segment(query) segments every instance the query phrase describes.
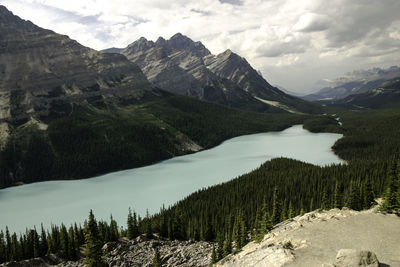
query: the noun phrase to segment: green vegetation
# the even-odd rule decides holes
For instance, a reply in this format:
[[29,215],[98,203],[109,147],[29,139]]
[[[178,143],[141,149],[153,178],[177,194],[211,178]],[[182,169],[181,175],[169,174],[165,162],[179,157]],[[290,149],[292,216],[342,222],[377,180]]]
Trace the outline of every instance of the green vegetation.
[[99,232],[98,226],[93,214],[90,210],[89,220],[85,228],[85,257],[86,255],[85,262],[85,266],[90,267],[101,267],[106,266],[102,259],[102,245]]
[[74,105],[72,113],[67,117],[48,119],[48,131],[43,131],[33,124],[25,124],[14,129],[4,150],[0,152],[0,187],[5,187],[23,183],[28,183],[46,180],[71,179],[85,178],[113,171],[146,165],[178,155],[191,152],[185,148],[185,140],[192,140],[204,148],[210,148],[229,138],[240,135],[266,131],[281,130],[296,123],[301,123],[305,116],[301,116],[289,114],[263,114],[232,109],[222,106],[180,96],[170,96],[157,101],[123,107],[110,106],[99,108],[88,105]]
[[[300,214],[320,208],[327,209],[346,206],[356,210],[366,209],[374,205],[374,197],[383,196],[385,200],[383,207],[384,211],[398,214],[400,205],[400,162],[395,157],[400,149],[400,110],[386,110],[357,113],[348,112],[339,114],[343,126],[340,131],[346,135],[335,144],[334,149],[349,164],[320,167],[290,159],[280,158],[262,164],[258,169],[225,183],[200,190],[155,215],[142,218],[129,210],[126,230],[119,231],[115,221],[97,223],[92,213],[84,230],[76,226],[68,228],[53,226],[51,232],[38,234],[35,229],[29,230],[19,238],[14,234],[0,232],[0,255],[4,255],[0,260],[5,261],[43,255],[45,253],[56,253],[66,258],[76,258],[76,249],[84,243],[81,233],[86,232],[86,257],[99,257],[96,252],[102,243],[117,239],[122,236],[133,239],[140,235],[152,237],[155,233],[159,236],[171,239],[189,239],[215,241],[212,262],[217,261],[228,254],[239,251],[250,239],[258,240],[277,223]],[[198,119],[200,111],[189,114],[185,114],[185,105],[166,104],[152,111],[152,115],[158,118],[158,123],[165,123],[166,127],[177,128],[189,136],[199,129],[188,123],[194,118]],[[326,121],[321,129],[333,126],[332,120],[319,117],[306,121],[306,126],[312,128],[318,125],[318,121]],[[218,137],[212,138],[200,135],[192,138],[204,146],[218,141]],[[175,106],[167,110],[181,119],[174,120],[162,117],[168,106]],[[267,120],[275,118],[266,116]]]
[[153,260],[153,267],[162,267],[162,263],[160,255],[158,248],[155,248],[155,252]]

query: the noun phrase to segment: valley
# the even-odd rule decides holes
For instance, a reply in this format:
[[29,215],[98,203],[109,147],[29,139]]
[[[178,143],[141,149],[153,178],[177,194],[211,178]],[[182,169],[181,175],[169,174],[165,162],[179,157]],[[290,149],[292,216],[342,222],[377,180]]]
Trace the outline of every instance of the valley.
[[[263,39],[279,27],[253,24],[253,31],[268,31],[253,39],[253,32],[243,37],[241,30],[208,35],[206,31],[192,39],[180,32],[190,32],[190,27],[157,31],[162,23],[150,31],[146,26],[152,20],[129,15],[108,16],[106,12],[125,12],[108,9],[82,16],[87,7],[68,11],[43,3],[30,3],[23,7],[41,6],[47,12],[62,12],[51,21],[56,24],[65,19],[79,20],[73,27],[78,35],[83,27],[93,27],[94,38],[103,48],[115,43],[125,45],[103,50],[90,48],[67,36],[41,27],[12,13],[1,0],[0,6],[0,264],[7,267],[42,266],[150,266],[235,265],[244,254],[244,265],[267,266],[265,244],[282,227],[308,223],[321,216],[360,218],[367,231],[370,223],[392,226],[399,222],[400,208],[400,72],[397,66],[354,71],[332,80],[317,92],[300,98],[286,93],[266,80],[265,68],[274,66],[272,81],[302,86],[310,76],[329,72],[313,62],[340,62],[341,57],[361,55],[345,48],[325,53],[335,45],[328,42],[315,42],[297,38],[304,35],[315,36],[333,26],[325,20],[330,16],[302,15],[299,21],[289,27],[290,36],[271,35],[268,43],[283,37],[282,42],[270,47]],[[322,249],[326,255],[312,262],[319,239],[307,238],[313,234],[323,235],[326,229],[317,227],[302,233],[301,238],[310,241],[310,248],[302,250],[295,241],[267,245],[267,252],[275,251],[273,257],[298,254],[291,266],[307,266],[326,261],[328,246]],[[192,6],[190,10],[199,20],[222,10],[238,16],[247,2],[218,1],[221,10],[204,11]],[[115,40],[126,30],[121,23],[102,28],[100,22],[122,19],[138,27],[125,33],[122,43]],[[351,224],[345,226],[347,244],[358,249],[363,247],[349,241],[355,239],[354,221],[347,219]],[[326,47],[311,57],[307,50],[316,43]],[[383,260],[395,266],[398,257],[392,251]],[[384,241],[390,227],[380,227],[376,235]],[[337,223],[330,220],[331,238],[336,236]],[[393,28],[387,38],[398,39],[392,23],[382,23]],[[245,251],[256,248],[260,262]],[[173,32],[171,38],[147,38]],[[6,4],[17,9],[21,1]],[[371,246],[379,254],[383,254],[379,246]],[[236,36],[242,36],[240,42],[231,42]],[[368,211],[378,202],[373,215]],[[331,38],[328,33],[319,38]],[[317,21],[317,25],[304,25]],[[399,251],[394,243],[393,251]]]

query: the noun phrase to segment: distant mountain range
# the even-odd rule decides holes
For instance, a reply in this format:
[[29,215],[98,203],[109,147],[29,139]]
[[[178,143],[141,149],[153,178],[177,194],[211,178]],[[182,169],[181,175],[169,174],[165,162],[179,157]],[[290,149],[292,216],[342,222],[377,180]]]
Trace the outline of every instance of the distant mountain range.
[[152,83],[161,88],[171,92],[194,97],[204,100],[237,108],[259,111],[277,112],[282,111],[311,113],[320,111],[319,107],[287,94],[270,84],[242,57],[229,50],[217,55],[212,55],[208,49],[200,42],[196,42],[178,32],[168,40],[159,37],[156,42],[150,41],[142,37],[123,49],[113,48],[103,50],[104,53],[119,53],[124,55],[131,61],[137,64]]
[[400,76],[399,78],[384,82],[380,86],[362,93],[347,96],[347,97],[332,102],[333,105],[340,106],[347,108],[366,109],[394,108],[400,108]]
[[365,93],[372,89],[383,87],[389,82],[390,83],[394,81],[400,77],[400,68],[396,66],[391,67],[386,69],[379,68],[375,68],[368,70],[360,70],[354,71],[336,79],[334,81],[330,82],[329,86],[325,87],[321,89],[317,92],[303,97],[301,98],[311,101],[331,101],[335,102],[336,100],[345,98],[348,96],[358,94]]

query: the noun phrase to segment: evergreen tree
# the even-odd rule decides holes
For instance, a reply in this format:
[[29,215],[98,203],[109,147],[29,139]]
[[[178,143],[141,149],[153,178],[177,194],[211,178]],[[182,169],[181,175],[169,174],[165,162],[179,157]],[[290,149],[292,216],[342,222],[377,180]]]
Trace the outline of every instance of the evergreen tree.
[[224,252],[224,239],[222,234],[219,234],[217,237],[217,252],[216,250],[217,257],[217,261],[221,260],[223,258]]
[[225,257],[231,253],[232,253],[232,243],[231,234],[229,233],[228,232],[225,236],[224,244],[223,249],[223,257]]
[[78,248],[77,243],[75,239],[76,234],[75,236],[73,225],[72,227],[71,225],[68,231],[68,241],[69,239],[68,246],[68,259],[71,260],[76,260],[78,257]]
[[41,224],[41,230],[40,247],[40,256],[45,256],[47,254],[48,250],[48,244],[47,235],[44,229],[43,224]]
[[217,259],[217,255],[214,243],[212,249],[211,260],[210,265],[212,266],[214,264],[218,261]]
[[154,236],[153,237],[153,233],[150,217],[148,210],[146,210],[145,227],[146,227],[145,229],[146,237],[149,238],[153,238]]
[[162,263],[160,255],[158,248],[155,248],[155,251],[153,261],[153,267],[161,267],[162,265]]
[[348,207],[354,210],[360,210],[361,208],[361,206],[360,191],[355,181],[352,181],[350,185],[350,194],[348,203]]
[[167,216],[166,216],[164,207],[163,206],[162,215],[162,216],[160,228],[160,236],[164,237],[168,237],[168,225]]
[[69,259],[70,252],[69,251],[69,246],[70,248],[69,242],[70,244],[68,232],[65,226],[65,225],[62,224],[60,228],[60,240],[61,248],[60,255],[65,259]]
[[395,212],[400,208],[399,189],[399,176],[397,162],[394,161],[391,165],[391,167],[389,173],[389,185],[388,185],[384,200],[385,200],[383,208],[388,212],[390,213]]
[[6,257],[6,244],[4,240],[4,234],[2,230],[0,232],[0,263],[2,263],[6,261],[7,260]]
[[336,181],[334,195],[334,208],[339,208],[340,210],[343,206],[343,197],[341,193],[341,189],[338,181]]
[[294,215],[295,217],[292,203],[290,200],[288,210],[288,219],[290,219],[294,217]]
[[272,221],[274,225],[278,223],[279,223],[281,214],[280,215],[281,209],[281,207],[280,202],[278,196],[278,189],[276,185],[274,188],[273,194],[273,198],[272,215]]
[[134,233],[134,229],[133,231],[134,227],[133,218],[131,209],[130,207],[128,212],[127,227],[127,235],[128,239],[130,239],[131,240],[135,238]]
[[11,238],[8,227],[6,225],[6,237],[5,235],[6,243],[6,247],[5,252],[6,250],[5,256],[6,254],[6,260],[8,261],[12,260],[12,253],[11,255],[12,247],[12,243]]
[[118,224],[117,223],[113,218],[112,214],[110,217],[110,234],[109,241],[117,241],[119,238]]
[[372,186],[371,179],[368,177],[365,184],[364,188],[365,192],[364,195],[364,208],[365,208],[369,209],[375,202],[375,197],[374,192]]
[[328,210],[330,208],[329,201],[327,196],[327,192],[325,189],[323,192],[321,203],[321,209],[324,210]]
[[133,237],[135,238],[140,235],[138,224],[138,221],[136,212],[134,212],[133,215],[133,227],[132,229],[133,233]]
[[93,214],[92,209],[89,215],[89,219],[86,226],[85,231],[85,240],[86,244],[85,251],[85,267],[101,267],[105,266],[105,265],[102,259],[102,250],[100,240],[97,223]]

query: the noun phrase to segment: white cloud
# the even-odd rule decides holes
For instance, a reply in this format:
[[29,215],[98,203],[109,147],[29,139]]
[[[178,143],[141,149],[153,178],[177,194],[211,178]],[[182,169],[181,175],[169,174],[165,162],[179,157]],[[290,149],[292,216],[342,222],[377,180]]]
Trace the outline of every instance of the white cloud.
[[304,32],[315,32],[322,31],[328,29],[331,23],[331,22],[328,16],[321,15],[313,13],[305,13],[300,17],[298,21],[294,26],[294,30]]
[[354,69],[371,67],[375,65],[383,67],[397,64],[400,57],[400,0],[334,0],[330,1],[316,0],[184,0],[167,1],[155,0],[72,0],[66,1],[44,0],[0,0],[3,4],[16,14],[41,26],[69,36],[87,46],[97,49],[112,47],[123,47],[143,36],[154,41],[159,35],[168,38],[179,31],[196,41],[200,40],[214,53],[219,53],[229,48],[243,56],[273,84],[279,84],[293,91],[307,90],[315,81],[327,78],[332,79],[341,74]]

